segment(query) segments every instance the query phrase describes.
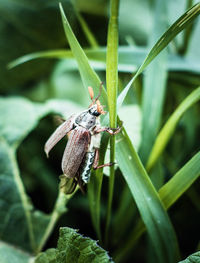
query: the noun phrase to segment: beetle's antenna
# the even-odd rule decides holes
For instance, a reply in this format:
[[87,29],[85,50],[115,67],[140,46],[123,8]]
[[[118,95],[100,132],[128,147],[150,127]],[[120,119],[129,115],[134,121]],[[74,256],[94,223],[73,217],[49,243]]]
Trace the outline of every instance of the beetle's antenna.
[[101,82],[100,85],[99,93],[95,99],[94,98],[94,92],[92,87],[90,85],[88,88],[89,94],[92,101],[92,104],[90,106],[96,103],[96,102],[99,98],[101,96],[101,92],[103,87],[103,82]]
[[97,101],[96,101],[97,107],[97,112],[99,112],[99,113],[104,115],[105,114],[107,113],[103,110],[103,107],[98,99]]
[[100,85],[99,92],[98,96],[94,99],[94,103],[98,100],[101,95],[102,90],[103,86],[103,82],[101,82]]
[[91,100],[93,101],[94,96],[94,92],[92,87],[90,86],[88,86],[88,89]]

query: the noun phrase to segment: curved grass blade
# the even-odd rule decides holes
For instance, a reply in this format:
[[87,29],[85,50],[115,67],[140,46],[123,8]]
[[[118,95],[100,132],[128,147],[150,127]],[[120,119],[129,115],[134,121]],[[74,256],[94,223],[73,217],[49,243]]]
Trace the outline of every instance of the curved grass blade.
[[149,157],[147,164],[147,170],[150,170],[158,159],[161,154],[165,148],[173,133],[175,129],[178,122],[186,110],[189,108],[200,99],[200,87],[196,89],[182,102],[171,116],[162,129],[158,135],[155,142]]
[[176,237],[172,226],[167,214],[155,189],[151,182],[149,177],[146,172],[136,152],[135,151],[129,138],[123,129],[123,133],[117,134],[116,149],[116,158],[119,166],[134,198],[149,235],[157,257],[157,262],[174,262],[177,260],[178,248]]
[[139,74],[143,72],[143,71],[156,56],[168,45],[171,40],[175,38],[178,33],[179,33],[195,19],[200,13],[200,3],[198,3],[195,5],[187,11],[163,34],[150,51],[146,58],[134,76],[129,82],[125,88],[120,94],[118,97],[118,106],[120,107],[122,104],[129,90],[129,89]]
[[86,37],[87,37],[88,42],[92,48],[96,48],[98,47],[98,43],[91,31],[88,25],[83,17],[74,5],[74,8],[77,18],[78,19],[83,31],[84,32]]
[[[143,47],[139,47],[133,46],[135,47],[125,46],[119,46],[118,51],[119,55],[118,62],[118,71],[122,72],[126,72],[130,73],[135,72],[145,58],[147,54],[147,49]],[[15,60],[10,62],[7,67],[10,69],[26,62],[36,59],[44,58],[51,59],[65,59],[67,58],[74,62],[70,69],[75,70],[77,69],[77,65],[71,51],[66,49],[60,49],[54,50],[42,51],[28,54],[24,56],[20,57]],[[200,73],[200,66],[199,61],[195,58],[183,57],[173,54],[169,54],[169,58],[167,62],[167,67],[168,71],[186,71],[196,73]],[[95,48],[84,49],[84,51],[90,61],[90,64],[93,65],[94,69],[99,70],[105,70],[106,66],[106,47],[101,47]]]
[[[89,63],[88,59],[77,40],[72,30],[66,17],[63,9],[61,3],[59,5],[63,24],[66,37],[68,41],[73,54],[78,64],[79,69],[82,80],[85,88],[88,88],[88,86],[92,86],[96,94],[98,94],[101,82],[99,78],[95,72],[91,67]],[[102,91],[101,99],[102,103],[107,105],[107,98],[104,88]]]
[[73,58],[72,52],[69,50],[65,50],[59,49],[57,50],[41,51],[28,54],[18,58],[8,64],[8,69],[11,69],[17,66],[27,62],[31,60],[42,58],[53,58],[60,59],[68,57],[69,58]]
[[182,167],[173,177],[173,178],[168,181],[159,191],[159,195],[166,209],[167,209],[173,205],[178,199],[193,183],[200,175],[200,152],[198,152],[195,156]]
[[[183,195],[186,190],[197,180],[200,175],[200,152],[199,152],[193,157],[178,171],[158,192],[161,200],[164,205],[165,209],[169,209],[178,199],[179,197]],[[123,258],[124,261],[129,254],[129,253],[133,248],[137,241],[145,231],[145,226],[142,221],[141,219],[136,226],[130,233],[130,234],[125,243],[125,246],[121,247],[119,251],[115,254],[114,258],[116,262],[120,262]]]
[[[72,30],[66,17],[63,9],[61,4],[59,4],[61,13],[62,20],[66,37],[68,41],[73,54],[78,64],[79,69],[82,80],[86,89],[88,86],[92,86],[96,94],[100,93],[99,92],[99,89],[101,82],[99,78],[95,72],[91,67],[89,63],[88,59],[77,40]],[[99,174],[100,173],[96,174],[94,180],[98,182],[97,183],[91,184],[89,184],[89,199],[90,203],[91,213],[93,224],[99,239],[101,240],[100,221],[100,206],[101,188],[103,176],[98,176]],[[105,105],[107,105],[107,98],[106,93],[104,89],[102,89],[101,102]],[[97,190],[95,186],[95,185],[98,185]],[[101,152],[102,156],[105,154]]]

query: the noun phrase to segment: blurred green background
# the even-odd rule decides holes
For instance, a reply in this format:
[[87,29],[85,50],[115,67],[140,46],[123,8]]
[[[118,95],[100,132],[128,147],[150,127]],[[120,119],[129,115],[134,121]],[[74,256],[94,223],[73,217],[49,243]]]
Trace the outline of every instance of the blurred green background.
[[[39,107],[53,99],[51,107],[56,111],[56,107],[61,107],[64,100],[72,104],[70,111],[78,111],[87,107],[89,103],[89,97],[83,87],[74,58],[64,59],[36,59],[8,70],[8,64],[19,57],[33,52],[57,49],[69,49],[65,36],[58,6],[59,1],[55,0],[44,1],[40,0],[0,0],[0,89],[2,108],[7,106],[7,101],[14,96],[26,98]],[[159,58],[154,61],[155,65],[147,69],[143,75],[138,78],[135,88],[130,90],[125,102],[126,107],[122,108],[119,114],[136,147],[143,162],[145,164],[157,133],[177,106],[200,84],[200,20],[196,19],[194,23],[172,41],[165,51],[161,53]],[[147,0],[123,0],[120,4],[119,29],[119,78],[119,91],[125,86],[130,78],[133,71],[140,65],[148,51],[162,34],[186,9],[196,1],[176,0],[163,1],[163,6],[159,1]],[[35,208],[47,213],[51,212],[58,192],[59,176],[62,172],[60,166],[63,151],[66,141],[62,142],[53,149],[48,160],[44,154],[43,147],[50,134],[54,131],[56,126],[52,117],[51,110],[47,110],[48,116],[42,117],[24,138],[17,151],[17,159],[23,182],[27,192],[31,198]],[[195,104],[184,115],[179,123],[175,133],[163,154],[162,159],[156,169],[161,169],[164,182],[174,174],[199,150],[200,132],[200,113],[199,104]],[[109,1],[103,0],[83,1],[79,0],[73,1],[61,1],[72,28],[79,42],[84,49],[91,49],[91,44],[84,33],[77,16],[77,11],[81,14],[87,23],[99,46],[105,47],[107,43],[107,30],[109,14]],[[200,225],[200,206],[199,197],[200,182],[199,178],[195,183],[177,203],[170,209],[169,213],[176,230],[183,258],[196,250],[199,241]],[[77,193],[68,205],[68,213],[62,216],[45,248],[56,246],[59,226],[68,226],[80,229],[80,233],[95,239],[97,238],[91,224],[88,201],[81,193]],[[125,182],[117,168],[113,210],[113,225],[126,224],[126,231],[121,234],[118,228],[114,230],[112,242],[108,248],[111,254],[120,248],[133,223],[138,217],[138,212],[124,204],[125,214],[129,211],[125,222],[120,221],[119,204],[123,200],[129,204],[132,198],[129,192],[125,191],[126,187]],[[127,255],[123,262],[146,262],[144,250],[149,246],[144,236],[131,253]],[[23,122],[22,113],[29,118],[29,111],[23,110],[23,102],[14,103],[9,101],[9,118],[13,114],[15,121]],[[100,54],[91,55],[91,62],[101,79],[105,84],[105,66],[104,55]],[[159,101],[151,101],[151,107],[144,109],[144,101],[155,94],[144,93],[144,89],[150,85],[157,85],[158,90],[162,89]],[[145,125],[152,120],[147,114],[142,120],[142,111],[152,111],[156,120],[152,130],[145,130]],[[107,192],[107,179],[105,179],[102,196],[102,216],[105,215]],[[5,119],[3,108],[0,119]],[[58,112],[65,112],[65,105]],[[4,121],[11,123],[11,119]],[[22,105],[22,111],[18,110]],[[70,116],[67,111],[66,117]],[[4,120],[0,127],[3,127]],[[151,143],[146,144],[145,140]]]

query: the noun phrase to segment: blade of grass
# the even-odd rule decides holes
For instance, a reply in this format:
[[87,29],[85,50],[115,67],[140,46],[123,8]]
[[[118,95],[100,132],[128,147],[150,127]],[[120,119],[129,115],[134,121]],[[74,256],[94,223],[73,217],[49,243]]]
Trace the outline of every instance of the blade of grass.
[[[72,30],[66,17],[63,9],[61,3],[59,5],[64,29],[66,37],[68,41],[73,54],[78,64],[79,69],[82,80],[85,88],[86,88],[87,90],[88,86],[92,86],[96,94],[98,94],[101,82],[98,76],[95,72],[91,67],[89,63],[88,59],[77,40]],[[105,90],[104,89],[102,90],[101,101],[105,104],[107,105],[107,98]]]
[[186,110],[189,108],[200,99],[200,87],[199,87],[193,91],[190,95],[186,97],[186,99],[182,102],[171,116],[159,133],[154,144],[147,163],[147,170],[150,170],[154,165],[158,159],[165,148],[173,133],[175,129],[178,122]]
[[[118,64],[118,70],[122,72],[132,72],[137,70],[137,69],[144,59],[147,53],[147,49],[142,47],[119,46],[118,51],[119,55]],[[16,60],[10,62],[7,67],[10,69],[24,63],[34,59],[44,58],[51,59],[65,59],[67,58],[72,60],[70,61],[75,61],[74,57],[71,51],[66,49],[57,49],[59,50],[38,51],[40,52],[31,53],[16,59]],[[198,74],[200,72],[200,68],[199,61],[195,57],[191,58],[178,56],[179,55],[169,54],[169,58],[167,62],[167,67],[168,71],[186,71],[193,72]],[[90,61],[90,64],[94,65],[94,68],[98,70],[105,70],[106,66],[106,47],[101,47],[93,49],[95,48],[84,49],[84,51]],[[71,68],[66,68],[73,70],[77,69],[77,64],[73,63],[73,67],[72,65]]]
[[[187,162],[158,192],[161,199],[165,207],[165,209],[169,209],[178,199],[179,197],[183,195],[186,190],[191,186],[193,182],[195,182],[200,175],[200,152],[199,152]],[[114,256],[115,262],[121,262],[122,258],[124,261],[131,251],[138,240],[145,231],[146,230],[145,226],[142,221],[141,219],[132,231],[131,231],[129,236],[126,241],[125,243],[124,241],[125,246],[120,247],[120,248]]]
[[83,31],[84,32],[86,37],[87,37],[88,42],[92,48],[96,48],[98,47],[98,43],[96,39],[92,33],[88,25],[83,17],[74,5],[75,12],[81,26]]
[[[108,104],[110,120],[110,128],[116,128],[117,124],[117,101],[118,79],[118,24],[119,4],[119,0],[111,0],[110,7],[110,18],[108,28],[107,51],[106,79],[108,99]],[[107,245],[108,238],[108,234],[111,216],[112,207],[112,203],[114,188],[114,176],[115,170],[114,165],[110,167],[109,185],[108,194],[108,202],[106,218],[105,235],[105,242]],[[110,162],[113,163],[115,162],[115,136],[110,137]]]
[[13,61],[10,62],[7,67],[9,68],[7,69],[11,69],[22,64],[35,59],[46,58],[60,59],[65,58],[73,58],[72,52],[69,50],[65,50],[59,49],[57,50],[41,51],[28,54],[18,58]]
[[171,40],[175,38],[175,36],[179,33],[195,19],[200,13],[200,3],[198,3],[195,5],[187,11],[163,34],[150,51],[140,67],[139,68],[134,76],[129,82],[122,92],[120,94],[118,97],[118,106],[119,108],[122,104],[131,86],[139,74],[143,72],[143,71],[160,52],[168,45]]
[[[100,93],[99,92],[99,89],[101,82],[99,78],[90,65],[88,59],[77,40],[68,22],[61,4],[59,4],[61,13],[62,20],[66,37],[68,41],[73,54],[78,64],[80,74],[85,87],[92,86],[96,94]],[[103,176],[102,175],[103,171],[101,171],[101,176],[99,176],[99,172],[95,174],[98,184],[98,188],[97,190],[94,184],[89,184],[89,194],[88,196],[89,198],[91,215],[93,224],[98,237],[101,242],[100,218],[100,206],[101,188]],[[101,100],[103,104],[107,105],[107,98],[105,90],[103,89],[102,91]],[[104,153],[101,152],[101,154],[103,160]]]
[[[65,15],[61,3],[60,5],[60,9],[64,28],[65,32],[67,38],[73,54],[78,64],[79,69],[81,77],[85,87],[92,86],[98,95],[101,81],[95,72],[91,67],[89,63],[88,59],[78,42],[71,28]],[[95,174],[96,180],[98,185],[97,190],[94,184],[88,184],[89,192],[89,199],[92,216],[92,220],[97,234],[99,239],[101,240],[100,219],[100,209],[101,189],[103,177],[103,168]],[[102,104],[107,105],[107,96],[105,91],[103,88],[101,95],[101,100]],[[104,149],[102,148],[100,153],[101,157],[100,161],[104,160],[105,151],[106,147]],[[105,117],[106,121],[108,119]]]
[[[167,77],[167,48],[160,54],[160,56],[155,58],[151,65],[146,71],[144,77],[144,81],[142,97],[142,121],[142,142],[140,150],[140,155],[144,164],[146,162],[149,154],[156,136],[160,123],[163,108]],[[154,21],[153,31],[150,35],[150,47],[166,28],[166,20],[162,18],[165,17],[166,11],[166,1],[160,0],[156,0],[155,4]]]
[[175,234],[172,226],[167,214],[155,189],[151,182],[149,177],[146,172],[138,156],[134,149],[130,140],[127,134],[123,131],[124,132],[117,135],[116,148],[116,157],[118,164],[134,198],[142,218],[146,227],[157,257],[157,262],[175,262],[177,259],[178,247]]

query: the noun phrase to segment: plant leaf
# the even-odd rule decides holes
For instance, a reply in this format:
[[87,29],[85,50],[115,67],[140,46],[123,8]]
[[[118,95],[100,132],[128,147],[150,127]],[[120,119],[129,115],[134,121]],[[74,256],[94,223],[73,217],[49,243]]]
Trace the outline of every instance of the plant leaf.
[[[175,234],[172,226],[167,214],[164,209],[159,198],[157,193],[150,180],[141,162],[132,145],[130,140],[125,132],[124,132],[117,135],[116,146],[116,157],[118,164],[134,198],[141,215],[146,227],[153,246],[156,254],[158,258],[157,262],[174,262],[177,256],[177,243]],[[165,228],[162,228],[164,224]]]
[[[98,93],[101,82],[99,78],[92,68],[91,67],[85,54],[77,40],[72,30],[66,17],[63,9],[61,3],[59,5],[64,29],[66,37],[68,41],[73,54],[77,61],[81,77],[85,88],[86,88],[87,90],[88,86],[92,86],[97,95]],[[102,91],[101,101],[103,101],[104,102],[102,103],[107,105],[106,95],[104,89]]]
[[162,201],[166,209],[167,209],[172,206],[171,205],[175,203],[176,201],[192,184],[200,175],[200,152],[198,152],[195,156],[182,167],[165,185],[159,190],[159,194]]
[[0,242],[0,255],[1,263],[14,263],[12,262],[19,263],[29,263],[31,259],[31,256],[23,251],[13,246],[13,247],[3,242]]
[[137,71],[133,78],[132,78],[124,89],[120,94],[118,97],[118,106],[120,107],[122,104],[129,90],[129,89],[139,74],[143,72],[143,71],[156,56],[168,45],[170,41],[188,25],[199,15],[200,11],[200,3],[198,3],[188,10],[164,33],[152,48],[140,67]]
[[[145,58],[147,54],[147,49],[143,47],[137,46],[131,47],[133,46],[119,46],[118,51],[119,54],[118,69],[119,72],[127,72],[131,73],[136,71],[142,63]],[[22,64],[23,63],[36,59],[42,58],[61,59],[67,59],[66,66],[66,70],[77,70],[77,64],[73,56],[71,51],[66,49],[60,49],[58,50],[54,50],[42,51],[28,54],[24,56],[20,57],[13,61],[8,64],[8,68],[12,68]],[[181,71],[186,71],[190,72],[199,73],[200,71],[200,67],[198,59],[195,57],[184,57],[177,55],[173,54],[169,54],[169,58],[168,58],[166,66],[169,72],[176,71],[174,72]],[[90,65],[92,65],[94,69],[99,70],[106,70],[106,47],[100,47],[94,49],[88,48],[90,49],[84,49],[84,51],[90,61]]]
[[47,215],[37,210],[34,211],[32,204],[26,193],[20,176],[20,172],[17,164],[16,155],[16,151],[17,147],[30,131],[34,129],[42,117],[51,112],[56,112],[61,114],[65,113],[69,114],[67,117],[79,109],[75,104],[60,100],[50,100],[43,104],[29,102],[29,100],[18,97],[13,97],[11,98],[0,98],[0,114],[5,117],[0,119],[0,183],[0,215],[1,219],[0,228],[0,238],[6,242],[13,244],[28,251],[36,251],[40,245],[51,217],[51,215]]
[[62,227],[64,228],[60,228],[60,232],[59,237],[58,244],[56,249],[49,249],[43,253],[39,254],[35,260],[35,263],[72,263],[72,262],[96,263],[100,262],[104,263],[113,262],[111,258],[110,258],[105,250],[98,246],[97,242],[91,239],[78,234],[76,230],[66,227]]
[[[151,149],[159,128],[161,119],[165,92],[166,88],[167,74],[167,57],[168,53],[166,49],[159,55],[160,56],[155,58],[151,65],[146,71],[144,77],[144,81],[142,97],[142,142],[140,150],[140,155],[142,159],[143,163],[146,163],[149,153]],[[165,14],[167,9],[167,2],[161,0],[157,0],[155,3],[155,7],[153,32],[150,36],[150,45],[152,46],[165,29],[166,27],[166,20],[162,18]]]
[[[198,152],[195,156],[188,161],[174,176],[163,186],[161,188],[158,193],[159,193],[160,198],[166,209],[170,208],[178,199],[178,198],[184,194],[184,193],[200,175],[200,152]],[[134,229],[130,232],[130,234],[125,243],[125,244],[129,244],[122,247],[121,246],[121,250],[116,253],[117,255],[114,257],[117,262],[122,258],[124,259],[129,253],[130,252],[137,241],[145,231],[145,226],[142,221],[140,219]]]
[[200,251],[197,252],[193,254],[192,254],[184,260],[183,261],[179,261],[179,263],[199,263],[200,261]]
[[159,133],[154,144],[147,163],[147,170],[150,170],[153,166],[165,148],[175,129],[178,122],[186,110],[189,108],[200,99],[200,87],[199,87],[193,91],[190,95],[186,97],[186,99],[182,102],[171,116]]
[[[78,64],[78,66],[83,83],[85,87],[92,86],[96,94],[99,94],[99,89],[101,82],[99,78],[90,65],[87,57],[78,42],[72,30],[66,17],[63,9],[61,3],[60,8],[65,34],[71,48],[73,54]],[[99,178],[94,178],[94,184],[89,184],[89,197],[90,207],[92,215],[92,220],[99,239],[101,240],[100,221],[100,204],[101,188],[103,176],[102,175],[103,171],[102,170],[100,176],[99,174],[100,172],[95,173],[97,174],[94,176]],[[107,105],[107,98],[106,93],[104,89],[102,90],[101,100],[102,104]],[[105,152],[101,151],[100,154],[103,160]],[[98,189],[94,188],[98,185]],[[98,182],[98,184],[95,183]]]

